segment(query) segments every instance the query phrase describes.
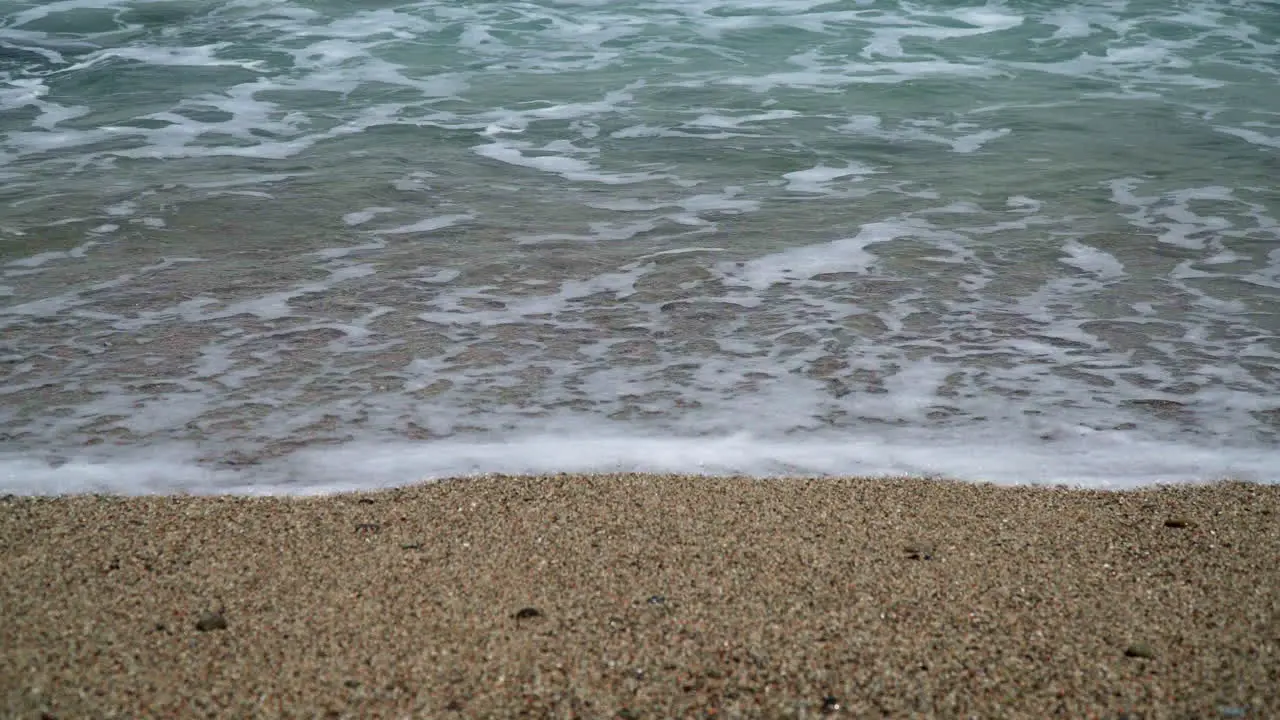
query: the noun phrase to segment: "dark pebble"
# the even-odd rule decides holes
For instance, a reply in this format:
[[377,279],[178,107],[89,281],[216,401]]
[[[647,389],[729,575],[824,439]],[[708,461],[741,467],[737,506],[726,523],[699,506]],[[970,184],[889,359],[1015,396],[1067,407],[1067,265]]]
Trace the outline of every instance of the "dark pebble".
[[646,603],[653,605],[665,604],[666,600],[665,596],[661,595],[653,595],[648,597]]
[[365,498],[361,498],[357,500],[358,504],[369,505],[376,503],[372,498]]
[[1124,653],[1126,657],[1149,659],[1155,658],[1155,652],[1148,644],[1139,642],[1129,645],[1126,649]]
[[909,545],[904,548],[908,558],[918,560],[933,560],[934,548],[930,545]]
[[224,630],[229,626],[224,616],[221,612],[206,612],[200,616],[196,623],[196,629],[201,632],[207,632],[217,630]]
[[539,609],[531,607],[526,607],[517,611],[513,616],[515,620],[524,620],[542,617],[543,613]]
[[836,697],[828,695],[823,700],[821,712],[825,714],[831,714],[840,711],[841,705]]
[[380,531],[380,524],[376,523],[362,523],[356,525],[355,528],[356,533],[376,533]]
[[419,542],[414,542],[412,543],[407,543],[401,544],[401,548],[405,550],[418,550],[423,548],[423,544]]
[[1193,523],[1187,519],[1175,517],[1165,520],[1164,526],[1170,528],[1178,528],[1178,529],[1191,527]]

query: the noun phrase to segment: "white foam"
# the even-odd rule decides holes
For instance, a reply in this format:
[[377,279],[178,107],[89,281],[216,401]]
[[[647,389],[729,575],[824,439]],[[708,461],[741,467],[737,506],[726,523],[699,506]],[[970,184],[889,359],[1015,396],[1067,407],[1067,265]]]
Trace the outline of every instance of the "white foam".
[[871,245],[887,242],[910,233],[910,228],[889,223],[870,223],[863,226],[856,236],[831,241],[827,243],[796,248],[774,253],[743,263],[722,263],[718,266],[728,279],[756,290],[763,290],[775,284],[791,281],[805,281],[821,273],[868,272],[876,262],[876,257],[866,249]]
[[473,220],[475,216],[470,214],[452,214],[427,218],[417,222],[376,231],[378,234],[385,235],[411,234],[429,232],[453,226],[468,221]]
[[[943,144],[951,147],[954,152],[966,154],[976,152],[992,141],[1009,135],[1012,131],[1008,128],[990,129],[981,129],[970,123],[955,123],[945,126],[938,121],[920,120],[903,122],[895,129],[891,130],[883,128],[881,119],[877,116],[857,115],[834,130],[856,135],[880,138],[892,141],[925,142]],[[952,133],[951,137],[925,128],[935,128]]]
[[6,265],[14,267],[21,267],[32,268],[41,266],[51,261],[67,259],[77,259],[85,257],[87,251],[98,243],[98,241],[89,241],[66,251],[48,251],[15,260],[9,261]]
[[729,213],[733,214],[758,210],[761,202],[755,200],[737,199],[738,195],[742,193],[742,188],[737,186],[728,186],[718,193],[707,193],[697,194],[680,199],[674,204],[690,213],[697,214],[711,212]]
[[[769,93],[779,88],[798,89],[812,89],[837,88],[860,84],[899,84],[930,76],[985,77],[995,73],[990,68],[938,60],[906,62],[852,63],[841,62],[837,65],[826,65],[815,59],[807,70],[784,72],[772,72],[754,76],[731,76],[718,81],[722,84],[747,88],[759,94]],[[794,60],[810,59],[805,57]]]
[[255,71],[262,69],[262,62],[255,60],[244,61],[218,58],[216,52],[230,47],[231,43],[224,42],[200,46],[166,47],[130,47],[106,49],[89,55],[86,59],[67,68],[65,72],[73,72],[87,69],[102,62],[112,59],[132,60],[153,65],[212,67],[217,66],[232,66]]
[[1040,22],[1057,27],[1050,40],[1062,40],[1089,37],[1094,31],[1093,15],[1081,12],[1080,6],[1074,6],[1068,9],[1058,9],[1047,13],[1040,18]]
[[1213,127],[1219,132],[1237,137],[1258,146],[1274,148],[1280,148],[1280,134],[1271,135],[1244,127],[1234,127],[1219,125]]
[[333,260],[347,257],[354,254],[380,250],[386,248],[386,242],[380,239],[377,239],[371,242],[359,245],[342,247],[328,248],[317,251],[313,254],[325,260]]
[[9,25],[16,28],[58,14],[81,9],[111,9],[131,4],[129,0],[56,0],[52,2],[42,2],[32,7],[26,8],[9,16]]
[[355,443],[333,448],[303,450],[283,461],[270,461],[250,470],[235,470],[199,462],[195,448],[179,445],[111,458],[65,457],[54,467],[42,458],[16,453],[0,454],[0,493],[45,494],[96,492],[147,494],[151,493],[318,494],[408,485],[426,480],[493,473],[642,472],[764,476],[941,476],[1004,484],[1058,484],[1101,489],[1121,489],[1156,483],[1201,481],[1230,478],[1272,483],[1280,481],[1270,452],[1198,447],[1186,444],[1132,442],[1117,434],[1095,433],[1064,442],[1016,445],[993,438],[938,438],[935,443],[900,442],[890,433],[883,436],[798,439],[762,438],[744,434],[693,438],[602,435],[598,433],[567,436],[527,436],[492,442],[444,441],[420,443]]
[[943,10],[938,13],[975,27],[957,27],[933,26],[913,22],[904,27],[881,27],[876,29],[871,40],[867,42],[861,54],[865,58],[886,57],[899,58],[905,55],[901,42],[904,38],[918,37],[933,41],[972,36],[1011,29],[1023,24],[1023,17],[993,10],[989,8],[966,8],[948,11]]
[[766,122],[797,117],[801,114],[791,110],[771,110],[760,113],[752,113],[735,117],[716,113],[705,113],[686,124],[693,126],[720,128],[738,128],[745,124],[760,122]]
[[0,87],[0,111],[10,111],[29,106],[40,110],[40,115],[31,121],[32,126],[46,130],[52,130],[61,122],[81,117],[89,113],[91,108],[81,105],[66,106],[47,99],[49,88],[43,80],[38,78],[13,78],[4,80],[4,85]]
[[375,10],[359,11],[348,17],[338,18],[320,28],[305,28],[304,33],[351,39],[361,39],[388,36],[404,40],[413,40],[438,28],[435,24],[412,14],[389,8]]
[[874,169],[864,165],[856,164],[850,164],[843,168],[829,167],[821,164],[810,169],[786,173],[782,176],[787,183],[786,187],[788,191],[822,194],[827,194],[831,192],[831,183],[842,178],[855,178],[855,182],[863,176],[875,173]]
[[1113,279],[1125,276],[1123,264],[1116,259],[1113,255],[1075,240],[1070,240],[1064,245],[1063,250],[1068,253],[1068,257],[1062,258],[1061,262],[1071,265],[1093,274],[1102,279]]
[[713,133],[702,131],[694,132],[678,130],[665,127],[643,124],[625,127],[610,133],[610,137],[616,139],[657,138],[694,138],[702,140],[722,140],[730,138],[747,136],[751,133],[743,132],[732,132],[724,131]]
[[548,173],[558,175],[570,181],[593,182],[612,185],[617,184],[631,184],[656,179],[661,176],[651,173],[612,173],[599,170],[586,161],[559,155],[526,155],[524,149],[530,147],[528,143],[495,142],[485,145],[476,146],[472,148],[475,153],[481,156],[509,164],[529,168]]

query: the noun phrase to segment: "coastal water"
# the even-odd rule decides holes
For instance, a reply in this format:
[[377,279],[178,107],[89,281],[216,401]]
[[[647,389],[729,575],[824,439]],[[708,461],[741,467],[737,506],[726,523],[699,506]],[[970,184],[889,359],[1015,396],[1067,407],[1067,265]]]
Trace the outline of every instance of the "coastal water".
[[485,472],[624,470],[752,474],[899,473],[1110,487],[1231,477],[1280,482],[1280,3],[1268,0],[1120,0],[971,2],[883,0],[525,0],[520,2],[264,0],[0,0],[0,491],[297,492],[403,484],[425,477]]

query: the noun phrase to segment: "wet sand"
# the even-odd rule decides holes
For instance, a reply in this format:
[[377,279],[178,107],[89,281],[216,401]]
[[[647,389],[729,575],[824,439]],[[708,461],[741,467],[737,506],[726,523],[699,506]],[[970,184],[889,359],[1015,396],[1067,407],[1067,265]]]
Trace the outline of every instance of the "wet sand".
[[0,617],[0,714],[9,717],[653,717],[863,717],[1280,718],[1280,487],[1232,483],[1112,493],[895,479],[770,479],[569,475],[541,478],[492,477],[442,482],[383,492],[313,498],[145,497],[6,498],[0,501]]

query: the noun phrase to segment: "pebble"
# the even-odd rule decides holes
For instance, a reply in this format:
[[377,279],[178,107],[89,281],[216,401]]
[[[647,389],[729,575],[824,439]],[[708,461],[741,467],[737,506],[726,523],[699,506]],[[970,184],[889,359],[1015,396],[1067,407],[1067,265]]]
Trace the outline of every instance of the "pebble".
[[1177,517],[1172,517],[1164,521],[1164,526],[1170,528],[1175,528],[1179,529],[1192,527],[1193,523],[1185,518]]
[[1145,643],[1139,642],[1131,644],[1127,647],[1124,654],[1128,657],[1147,659],[1154,659],[1155,653],[1151,646]]
[[228,626],[225,616],[220,612],[207,612],[202,614],[196,623],[196,629],[201,632],[207,632],[215,630],[225,630]]
[[543,613],[539,609],[532,607],[525,607],[514,613],[512,617],[518,621],[542,617]]
[[924,545],[907,545],[904,549],[909,559],[924,560],[933,560],[934,549],[932,545],[922,544]]

